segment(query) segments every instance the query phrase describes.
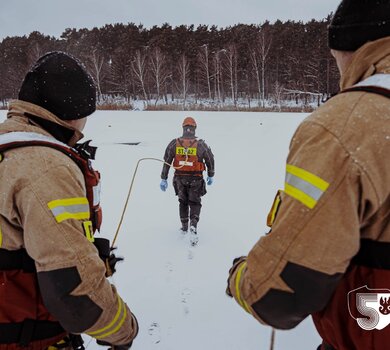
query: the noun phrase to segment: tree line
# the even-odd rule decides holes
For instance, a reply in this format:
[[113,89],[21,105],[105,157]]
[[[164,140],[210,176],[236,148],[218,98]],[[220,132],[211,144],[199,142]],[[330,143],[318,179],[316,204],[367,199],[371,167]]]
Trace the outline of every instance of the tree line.
[[330,20],[330,16],[322,20],[312,20],[306,23],[291,21],[266,22],[258,25],[239,24],[228,27],[183,25],[174,27],[168,24],[146,28],[141,24],[113,24],[91,29],[66,29],[59,38],[47,36],[37,31],[22,37],[7,37],[0,42],[0,99],[4,102],[16,97],[23,78],[30,67],[40,56],[49,51],[60,50],[74,55],[82,61],[96,82],[99,104],[109,101],[126,101],[130,105],[132,101],[141,100],[148,106],[171,104],[179,101],[183,108],[193,103],[207,103],[219,106],[229,104],[235,107],[244,102],[249,106],[267,107],[272,102],[276,107],[283,101],[289,100],[294,103],[302,105],[320,101],[338,89],[338,78],[337,68],[327,46],[327,27]]

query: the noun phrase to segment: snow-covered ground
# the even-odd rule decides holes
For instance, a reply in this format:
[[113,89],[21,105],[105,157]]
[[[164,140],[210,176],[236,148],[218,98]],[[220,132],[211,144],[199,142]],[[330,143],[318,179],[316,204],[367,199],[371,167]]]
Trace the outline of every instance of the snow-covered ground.
[[[283,187],[286,154],[292,134],[305,115],[281,113],[196,112],[98,112],[90,117],[85,131],[86,139],[92,139],[99,148],[95,165],[102,173],[102,202],[104,213],[102,235],[112,239],[116,230],[137,160],[144,157],[162,157],[169,141],[181,134],[181,123],[185,116],[193,116],[198,122],[197,134],[211,146],[216,160],[215,184],[208,186],[208,194],[204,197],[201,218],[199,225],[199,246],[190,248],[189,237],[179,234],[178,203],[171,184],[172,172],[170,174],[168,191],[164,193],[159,189],[161,163],[149,160],[141,162],[134,185],[128,208],[117,243],[119,255],[125,256],[125,261],[120,265],[112,281],[139,320],[140,332],[131,349],[138,350],[269,350],[271,329],[261,325],[225,295],[226,281],[232,258],[246,254],[254,244],[267,230],[265,223],[267,213],[277,190]],[[311,320],[307,319],[293,331],[276,331],[275,349],[315,349],[320,342]],[[85,339],[89,350],[100,348],[92,341]],[[0,120],[5,119],[6,112],[0,110]],[[140,142],[138,146],[120,144]]]

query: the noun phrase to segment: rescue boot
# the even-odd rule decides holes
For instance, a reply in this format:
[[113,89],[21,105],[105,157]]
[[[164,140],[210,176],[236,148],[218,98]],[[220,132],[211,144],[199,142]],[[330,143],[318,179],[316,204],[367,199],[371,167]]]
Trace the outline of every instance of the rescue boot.
[[190,226],[195,228],[195,232],[196,230],[199,219],[199,216],[195,215],[191,215],[190,222]]
[[191,225],[190,228],[190,244],[193,246],[197,245],[198,241],[197,229],[196,226]]
[[180,229],[180,231],[184,234],[186,234],[188,231],[188,218],[181,218],[181,222],[182,226]]

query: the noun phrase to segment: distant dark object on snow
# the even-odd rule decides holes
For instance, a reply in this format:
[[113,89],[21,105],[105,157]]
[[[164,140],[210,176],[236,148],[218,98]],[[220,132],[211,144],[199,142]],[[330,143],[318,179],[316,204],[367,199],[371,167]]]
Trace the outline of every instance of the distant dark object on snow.
[[118,143],[114,143],[117,144],[124,145],[135,146],[140,144],[140,142],[116,142]]

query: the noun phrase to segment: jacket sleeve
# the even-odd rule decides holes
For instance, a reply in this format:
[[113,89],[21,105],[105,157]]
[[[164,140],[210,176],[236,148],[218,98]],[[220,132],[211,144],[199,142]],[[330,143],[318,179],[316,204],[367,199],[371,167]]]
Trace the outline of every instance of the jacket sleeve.
[[279,208],[273,208],[274,220],[270,233],[260,239],[249,253],[248,258],[233,269],[229,281],[229,289],[239,304],[261,322],[282,329],[289,329],[294,327],[310,314],[322,310],[327,304],[354,255],[358,252],[360,239],[359,206],[359,190],[362,179],[362,171],[345,150],[336,137],[321,126],[312,122],[304,122],[297,131],[292,142],[287,162],[285,187],[276,204]]
[[116,290],[105,277],[105,266],[99,257],[97,250],[93,244],[88,241],[84,233],[83,223],[89,219],[89,210],[83,176],[77,166],[69,160],[69,162],[58,166],[54,165],[43,171],[40,177],[34,179],[17,194],[16,204],[20,214],[20,218],[24,231],[24,239],[26,251],[36,262],[39,285],[44,302],[49,311],[61,324],[66,331],[73,333],[86,333],[96,338],[112,344],[121,345],[130,343],[137,333],[138,329],[137,321]]
[[214,156],[212,152],[210,147],[208,146],[204,140],[200,140],[199,142],[201,147],[202,147],[202,156],[206,164],[207,168],[207,173],[209,177],[213,177],[215,174],[215,163]]
[[168,175],[170,168],[170,167],[168,164],[172,164],[173,160],[175,156],[176,144],[176,139],[173,139],[168,145],[165,151],[164,158],[164,160],[167,164],[164,163],[162,170],[161,177],[161,179],[165,179],[165,181],[168,177]]

